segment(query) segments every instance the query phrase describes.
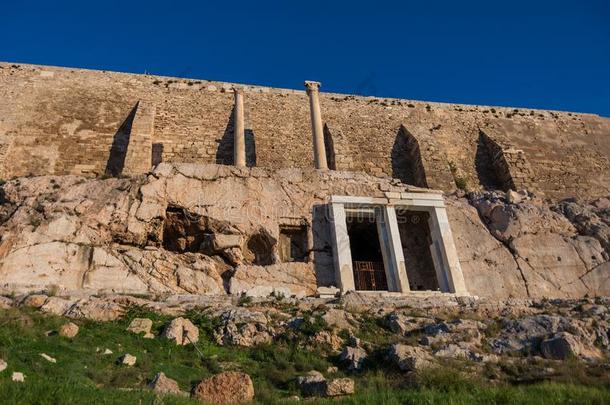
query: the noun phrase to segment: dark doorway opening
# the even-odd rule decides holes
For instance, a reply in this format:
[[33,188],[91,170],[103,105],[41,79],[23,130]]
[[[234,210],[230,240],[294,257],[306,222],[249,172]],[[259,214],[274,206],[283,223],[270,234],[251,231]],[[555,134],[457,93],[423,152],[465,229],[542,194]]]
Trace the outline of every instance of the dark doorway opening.
[[430,249],[431,239],[429,224],[429,213],[421,211],[401,210],[397,210],[397,219],[405,263],[408,281],[412,291],[430,290],[435,291],[439,289],[439,285]]
[[350,242],[350,248],[351,252],[355,286],[356,290],[373,291],[387,291],[388,289],[386,276],[376,220],[373,215],[368,216],[347,217],[347,229]]
[[279,247],[279,256],[281,262],[307,262],[308,257],[307,240],[307,228],[304,226],[280,226]]
[[164,147],[162,143],[154,143],[152,144],[151,155],[151,160],[152,166],[153,168],[162,163],[163,159],[163,153]]

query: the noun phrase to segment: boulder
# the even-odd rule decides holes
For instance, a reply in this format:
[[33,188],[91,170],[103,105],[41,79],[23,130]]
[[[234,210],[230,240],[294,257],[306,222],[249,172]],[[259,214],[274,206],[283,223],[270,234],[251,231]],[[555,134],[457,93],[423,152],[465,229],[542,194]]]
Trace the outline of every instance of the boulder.
[[41,294],[33,294],[28,296],[27,296],[22,303],[23,307],[24,306],[35,308],[40,308],[44,305],[48,298],[48,296]]
[[339,352],[344,342],[342,338],[335,333],[324,330],[318,332],[313,336],[310,339],[314,346],[314,347],[318,347],[321,345],[327,346],[331,351],[335,352]]
[[418,371],[433,366],[433,358],[427,351],[419,347],[405,345],[403,344],[393,344],[388,351],[388,358],[403,371]]
[[340,356],[340,361],[347,365],[347,369],[350,371],[356,371],[361,370],[365,362],[367,357],[367,353],[363,348],[357,347],[352,347],[347,346],[343,350]]
[[83,318],[98,321],[111,321],[119,319],[123,315],[124,311],[122,305],[111,300],[95,297],[90,297],[86,299],[79,300],[66,311],[64,315],[73,318]]
[[324,396],[326,391],[326,380],[322,374],[323,373],[313,370],[308,372],[305,376],[301,376],[297,378],[296,382],[299,389],[302,395],[306,397]]
[[178,384],[175,380],[169,378],[162,372],[158,372],[153,379],[149,384],[149,388],[159,394],[176,394],[178,395],[183,394]]
[[312,370],[304,376],[298,377],[296,383],[303,396],[308,397],[332,397],[353,394],[355,390],[355,385],[354,380],[347,378],[341,378],[329,380],[326,380],[320,372]]
[[78,333],[79,331],[79,326],[71,322],[69,322],[61,326],[58,332],[60,336],[71,338],[75,337]]
[[246,308],[239,307],[231,310],[221,312],[219,318],[220,322],[220,326],[215,330],[214,335],[218,344],[223,345],[233,345],[245,347],[250,347],[272,342],[274,330],[269,324],[267,318],[264,313],[256,311],[251,311]]
[[355,393],[355,383],[353,379],[349,378],[340,378],[327,381],[324,396],[329,397],[348,395]]
[[0,360],[0,372],[4,371],[8,366],[8,363],[5,361],[1,359]]
[[406,335],[410,333],[421,329],[425,324],[430,322],[432,319],[426,318],[405,316],[405,315],[394,313],[390,313],[385,319],[385,324],[392,332],[397,333],[402,335]]
[[24,382],[25,380],[25,375],[21,372],[13,372],[11,377],[12,381],[17,382]]
[[185,345],[197,343],[199,339],[199,329],[189,320],[182,317],[174,319],[167,324],[161,335],[161,336],[173,341],[178,345]]
[[322,318],[328,326],[334,329],[352,331],[356,323],[354,317],[348,312],[342,309],[331,308],[325,312],[322,316]]
[[419,342],[428,346],[434,343],[461,342],[469,342],[473,344],[479,343],[482,336],[479,330],[483,330],[487,327],[484,323],[467,319],[458,319],[454,320],[427,324],[423,329],[425,335]]
[[134,356],[129,354],[126,354],[119,358],[120,365],[121,364],[126,365],[132,367],[130,366],[134,366],[137,360],[138,359]]
[[508,203],[513,204],[520,204],[523,198],[523,195],[511,189],[506,194],[506,199]]
[[465,359],[470,360],[474,362],[483,362],[492,361],[497,358],[497,356],[480,354],[472,350],[468,346],[470,345],[466,342],[461,342],[461,344],[452,344],[454,343],[447,344],[438,349],[433,352],[434,356],[437,357],[457,359]]
[[491,350],[497,354],[528,354],[538,352],[540,342],[548,336],[563,331],[572,329],[572,322],[569,318],[562,316],[542,314],[522,317],[517,319],[506,319],[502,321],[502,328],[498,336],[490,342]]
[[151,333],[151,329],[153,325],[152,319],[144,318],[134,318],[130,323],[128,327],[127,326],[127,331],[138,334],[144,333],[144,338],[154,338],[154,334]]
[[40,309],[42,312],[49,313],[55,315],[63,315],[74,305],[76,301],[68,299],[57,297],[49,297],[44,304]]
[[230,371],[221,373],[201,381],[192,389],[191,397],[214,405],[229,404],[237,404],[252,401],[254,397],[254,387],[251,379],[249,375],[241,372],[234,372]]
[[582,345],[578,339],[572,334],[565,332],[561,332],[548,339],[543,340],[540,345],[540,351],[545,358],[563,360],[573,357],[577,357],[582,351]]

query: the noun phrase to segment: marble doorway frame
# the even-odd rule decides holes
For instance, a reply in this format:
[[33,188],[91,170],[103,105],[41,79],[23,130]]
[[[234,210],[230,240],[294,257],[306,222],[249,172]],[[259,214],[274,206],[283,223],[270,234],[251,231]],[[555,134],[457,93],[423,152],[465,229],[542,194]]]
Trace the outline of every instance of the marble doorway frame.
[[430,248],[440,291],[460,295],[468,295],[454,242],[443,199],[441,192],[405,192],[403,193],[385,193],[391,195],[384,198],[333,195],[330,199],[329,207],[335,274],[335,279],[342,294],[352,290],[356,292],[349,237],[347,229],[347,217],[357,215],[375,215],[376,219],[388,286],[388,292],[399,293],[406,293],[410,292],[398,225],[396,209],[404,209],[428,212],[430,233],[432,241]]

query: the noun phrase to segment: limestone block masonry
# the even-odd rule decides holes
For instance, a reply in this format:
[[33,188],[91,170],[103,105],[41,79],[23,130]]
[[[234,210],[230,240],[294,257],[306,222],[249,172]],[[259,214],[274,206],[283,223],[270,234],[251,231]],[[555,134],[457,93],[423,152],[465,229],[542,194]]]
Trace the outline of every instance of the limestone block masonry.
[[[245,146],[249,165],[272,169],[313,167],[316,160],[321,169],[327,164],[341,171],[363,172],[378,177],[389,176],[450,192],[458,187],[474,190],[487,186],[487,178],[515,188],[527,188],[554,199],[576,196],[587,199],[610,194],[610,119],[590,114],[501,107],[473,106],[315,92],[315,100],[304,91],[243,85]],[[158,162],[234,164],[234,136],[241,123],[235,123],[233,84],[208,81],[7,63],[0,63],[0,123],[0,177],[4,180],[19,176],[54,174],[74,174],[93,177],[106,173],[128,175],[148,173]]]

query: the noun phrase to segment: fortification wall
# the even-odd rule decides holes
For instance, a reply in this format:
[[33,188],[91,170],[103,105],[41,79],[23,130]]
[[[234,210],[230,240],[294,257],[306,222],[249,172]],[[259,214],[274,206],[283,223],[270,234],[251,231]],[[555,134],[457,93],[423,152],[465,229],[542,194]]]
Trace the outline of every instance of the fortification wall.
[[[99,175],[117,167],[122,174],[144,173],[156,162],[232,163],[232,84],[215,82],[85,70],[0,63],[0,176],[5,179],[23,175],[60,174]],[[516,187],[527,187],[555,198],[577,195],[586,198],[610,194],[610,119],[594,115],[537,110],[459,105],[321,93],[320,100],[327,139],[332,145],[330,152],[336,169],[366,172],[378,176],[409,177],[413,172],[430,187],[450,191],[457,186],[471,188],[507,184],[507,176]],[[307,95],[302,91],[245,86],[245,117],[248,164],[269,168],[313,166],[313,150]],[[496,173],[504,167],[509,173]]]

